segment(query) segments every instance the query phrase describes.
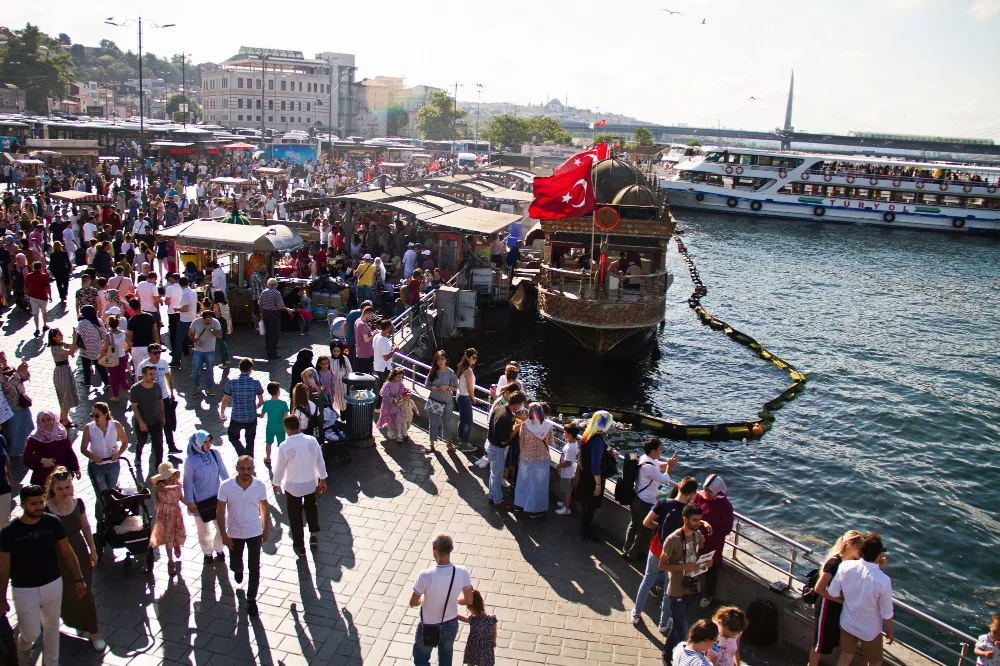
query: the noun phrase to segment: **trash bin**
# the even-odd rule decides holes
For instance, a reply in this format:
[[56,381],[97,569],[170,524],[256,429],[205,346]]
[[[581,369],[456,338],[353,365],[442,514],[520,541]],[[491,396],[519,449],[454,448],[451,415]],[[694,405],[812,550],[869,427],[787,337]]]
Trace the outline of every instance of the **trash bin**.
[[343,380],[347,389],[345,399],[346,404],[345,419],[347,426],[348,443],[352,446],[359,447],[374,446],[373,431],[373,411],[376,398],[374,389],[377,383],[376,376],[362,373],[350,373]]

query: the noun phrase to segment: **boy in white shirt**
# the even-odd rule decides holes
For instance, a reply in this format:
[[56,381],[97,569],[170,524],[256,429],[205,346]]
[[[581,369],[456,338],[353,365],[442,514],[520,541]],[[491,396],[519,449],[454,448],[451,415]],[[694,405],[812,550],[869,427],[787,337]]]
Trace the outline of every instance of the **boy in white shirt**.
[[563,448],[557,468],[560,479],[560,490],[564,495],[564,500],[558,503],[559,507],[555,512],[560,515],[571,515],[572,497],[572,484],[576,472],[578,452],[578,438],[581,430],[576,423],[569,423],[564,428],[564,436],[566,443]]

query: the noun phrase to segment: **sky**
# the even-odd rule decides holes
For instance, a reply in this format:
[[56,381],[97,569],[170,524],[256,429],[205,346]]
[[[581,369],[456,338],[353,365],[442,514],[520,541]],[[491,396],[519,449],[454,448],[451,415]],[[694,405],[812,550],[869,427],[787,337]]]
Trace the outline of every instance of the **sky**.
[[481,0],[387,0],[353,3],[195,2],[191,0],[164,2],[113,0],[85,4],[74,0],[36,0],[6,3],[1,21],[15,29],[30,21],[53,36],[64,31],[76,42],[91,46],[106,38],[135,51],[137,31],[104,24],[110,15],[119,21],[142,14],[144,22],[175,23],[173,29],[144,29],[144,50],[163,56],[187,50],[195,62],[221,61],[245,46],[298,50],[310,57],[323,50],[357,55],[358,77],[403,76],[409,85],[424,84],[453,90],[457,80],[459,100],[475,100],[477,84],[482,84],[482,101],[538,104],[553,96],[574,106],[624,114],[655,123],[765,130],[782,125],[790,70],[794,69],[796,92],[793,126],[810,133],[859,131],[1000,139],[1000,86],[996,86],[1000,59],[1000,0],[536,0],[485,2]]

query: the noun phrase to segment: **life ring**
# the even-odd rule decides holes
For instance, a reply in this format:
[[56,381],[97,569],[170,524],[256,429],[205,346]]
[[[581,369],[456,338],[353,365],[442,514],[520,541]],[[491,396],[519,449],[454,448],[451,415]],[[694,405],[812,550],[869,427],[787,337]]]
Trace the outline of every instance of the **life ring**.
[[885,212],[883,215],[883,220],[888,223],[893,223],[896,218],[895,213],[891,212]]
[[804,180],[809,180],[809,173],[807,172],[803,172],[801,175],[801,179]]
[[996,192],[997,191],[997,187],[995,186],[988,186],[987,188],[987,192],[991,194]]
[[779,178],[783,179],[787,177],[787,173],[788,172],[783,169],[779,169],[778,172]]
[[965,184],[963,187],[963,191],[967,193],[972,191],[972,186],[969,184]]
[[727,206],[731,208],[734,208],[738,206],[738,199],[734,197],[731,197],[727,199]]
[[757,201],[752,201],[750,204],[750,208],[754,211],[756,212],[761,210],[762,206],[761,202]]
[[945,182],[943,182],[939,184],[939,189],[942,191],[947,191],[948,189],[948,184]]
[[699,192],[695,196],[696,201],[700,202],[704,201],[705,197],[705,195],[704,194]]
[[824,175],[824,181],[827,182],[831,182],[832,180],[832,176],[828,173]]
[[730,164],[729,166],[726,166],[725,171],[726,174],[732,174],[733,172],[733,168]]
[[965,227],[965,220],[960,218],[954,218],[952,221],[952,227],[959,229]]
[[813,210],[815,216],[819,217],[823,217],[825,213],[825,208],[821,206],[815,206]]
[[741,166],[737,166],[735,169],[735,173],[738,175],[742,174],[744,171],[744,170]]
[[879,181],[879,179],[875,177],[871,177],[868,182],[872,185],[877,185]]
[[895,179],[892,181],[892,185],[895,187],[900,187],[901,185],[901,179]]
[[846,182],[850,184],[855,182],[855,177],[852,175],[848,175],[846,179]]
[[918,180],[916,183],[915,187],[920,190],[924,189],[926,183],[922,180]]

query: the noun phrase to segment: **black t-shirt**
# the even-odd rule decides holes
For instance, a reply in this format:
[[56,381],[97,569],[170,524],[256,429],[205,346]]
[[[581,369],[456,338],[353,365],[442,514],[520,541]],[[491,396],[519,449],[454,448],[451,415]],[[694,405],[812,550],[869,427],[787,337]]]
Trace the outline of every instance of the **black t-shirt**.
[[665,542],[668,536],[682,527],[683,523],[682,511],[686,504],[675,499],[660,499],[654,504],[652,511],[657,515],[657,528],[656,533],[659,535],[661,544]]
[[504,448],[508,446],[514,426],[514,419],[509,409],[503,405],[499,405],[491,412],[489,423],[488,436],[491,446],[496,446],[500,448]]
[[843,560],[840,555],[834,555],[824,562],[822,569],[822,574],[830,574],[831,578],[835,576],[839,567]]
[[14,588],[25,588],[40,587],[52,582],[60,577],[57,542],[67,537],[61,519],[50,514],[43,513],[39,521],[30,525],[17,518],[0,530],[0,552],[10,553],[10,582]]
[[127,330],[132,331],[132,347],[144,347],[154,343],[153,330],[154,332],[155,321],[152,315],[142,312],[135,315],[128,320]]

